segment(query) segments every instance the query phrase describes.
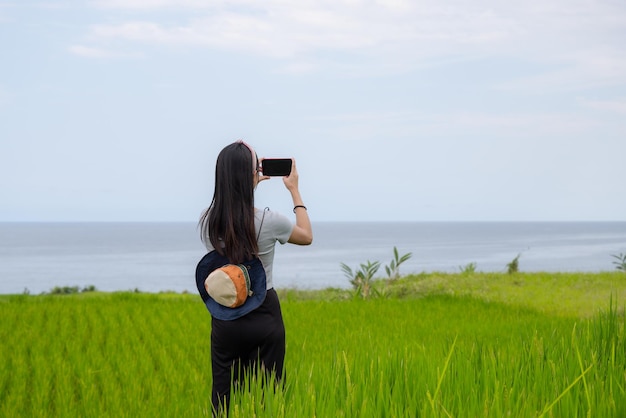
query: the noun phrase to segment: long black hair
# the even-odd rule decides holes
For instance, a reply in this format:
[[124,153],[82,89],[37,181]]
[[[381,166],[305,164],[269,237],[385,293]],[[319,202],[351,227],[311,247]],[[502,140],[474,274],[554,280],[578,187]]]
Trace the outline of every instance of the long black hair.
[[215,172],[215,186],[213,198],[209,207],[202,215],[199,222],[202,241],[206,243],[207,239],[216,251],[229,259],[231,263],[238,264],[250,259],[258,253],[258,247],[254,223],[254,181],[256,162],[256,157],[249,146],[240,140],[225,147],[218,155]]

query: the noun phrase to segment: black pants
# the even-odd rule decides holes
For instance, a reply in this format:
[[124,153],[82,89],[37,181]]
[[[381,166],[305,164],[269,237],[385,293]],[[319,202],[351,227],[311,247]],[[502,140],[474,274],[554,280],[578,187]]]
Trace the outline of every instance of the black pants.
[[231,384],[237,384],[245,374],[253,373],[257,368],[262,369],[269,373],[274,373],[277,381],[282,378],[285,352],[285,330],[280,305],[275,289],[269,289],[267,293],[265,300],[261,306],[243,317],[230,321],[225,321],[212,318],[211,345],[212,377],[212,401],[213,411],[228,410]]

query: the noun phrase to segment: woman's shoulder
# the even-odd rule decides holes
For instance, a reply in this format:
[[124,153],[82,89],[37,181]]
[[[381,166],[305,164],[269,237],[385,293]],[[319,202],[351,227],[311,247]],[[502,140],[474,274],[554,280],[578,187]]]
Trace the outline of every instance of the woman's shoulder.
[[257,215],[263,223],[263,224],[267,223],[269,225],[281,225],[290,226],[292,223],[290,219],[285,215],[280,212],[274,211],[269,208],[258,209]]
[[280,212],[272,210],[268,207],[263,208],[265,209],[256,209],[256,216],[259,218],[266,220],[287,219],[289,218]]
[[261,236],[271,237],[283,244],[289,239],[293,229],[293,224],[288,217],[279,212],[273,211],[268,208],[261,211],[260,215],[262,219],[257,226],[259,227]]

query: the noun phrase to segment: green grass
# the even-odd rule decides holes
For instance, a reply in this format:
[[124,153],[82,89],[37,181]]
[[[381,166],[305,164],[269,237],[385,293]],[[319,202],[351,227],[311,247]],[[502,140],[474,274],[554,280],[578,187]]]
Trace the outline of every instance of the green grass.
[[[622,272],[580,273],[552,273],[540,272],[511,274],[501,273],[473,273],[469,274],[427,273],[407,276],[395,281],[379,280],[374,283],[374,288],[389,297],[404,299],[418,298],[435,295],[468,296],[491,302],[501,302],[511,306],[528,308],[551,315],[581,317],[588,317],[597,313],[600,309],[607,310],[612,295],[619,301],[626,301],[626,274]],[[280,294],[282,298],[307,299],[325,299],[338,300],[352,298],[352,291],[341,289],[328,289],[321,291],[311,291],[292,289],[283,289]]]
[[[411,276],[397,280],[391,285],[376,283],[390,297],[370,300],[354,299],[344,290],[307,291],[281,290],[282,304],[287,331],[286,385],[283,391],[262,391],[260,383],[251,381],[249,390],[234,395],[231,416],[237,417],[358,417],[626,417],[626,352],[623,304],[626,274],[538,274],[497,275],[477,273],[470,275],[438,274]],[[210,316],[197,295],[88,292],[74,295],[0,296],[0,416],[124,417],[149,416],[178,417],[210,416]]]

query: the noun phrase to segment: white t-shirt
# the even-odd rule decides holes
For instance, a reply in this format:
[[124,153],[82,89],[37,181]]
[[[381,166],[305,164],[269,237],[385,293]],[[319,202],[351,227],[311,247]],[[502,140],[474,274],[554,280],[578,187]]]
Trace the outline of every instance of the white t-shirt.
[[[273,288],[273,264],[275,249],[275,244],[278,240],[282,245],[286,243],[291,235],[294,226],[288,217],[268,209],[264,210],[255,208],[255,228],[257,235],[259,253],[259,257],[265,269],[266,277],[267,289]],[[207,238],[206,245],[208,251],[214,250],[209,240]]]

